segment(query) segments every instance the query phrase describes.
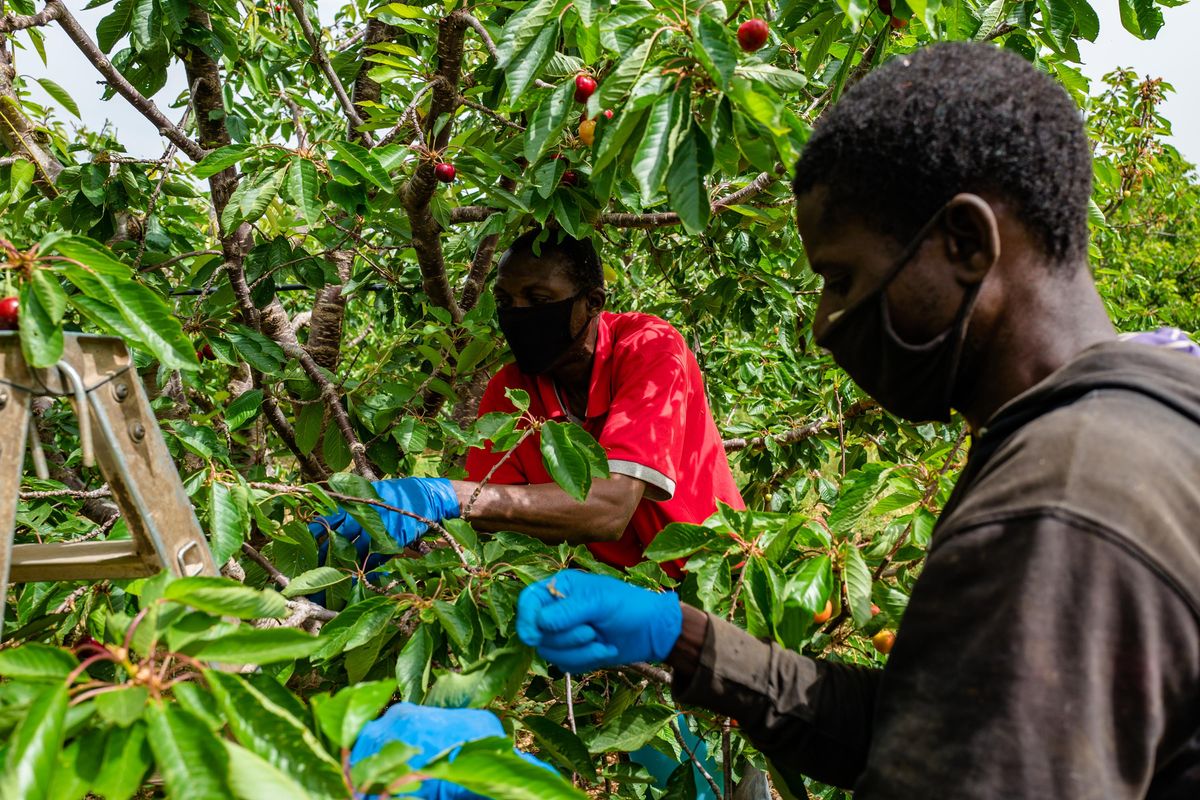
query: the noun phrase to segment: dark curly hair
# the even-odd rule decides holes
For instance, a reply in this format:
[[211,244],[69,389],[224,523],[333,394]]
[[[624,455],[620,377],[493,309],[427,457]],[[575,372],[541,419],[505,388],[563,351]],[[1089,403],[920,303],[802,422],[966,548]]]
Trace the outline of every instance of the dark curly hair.
[[560,255],[566,264],[568,276],[581,293],[596,288],[603,288],[605,284],[603,269],[597,252],[590,239],[576,239],[557,228],[538,226],[525,232],[512,242],[501,258],[500,267],[516,256],[529,256],[540,258],[552,254]]
[[819,185],[827,188],[831,218],[863,218],[903,243],[948,200],[960,192],[991,193],[1014,204],[1019,220],[1054,262],[1075,264],[1086,257],[1088,236],[1087,215],[1092,179],[1091,155],[1081,112],[1060,85],[1015,54],[989,44],[946,43],[898,57],[869,74],[821,117],[796,166],[793,189],[798,197]]

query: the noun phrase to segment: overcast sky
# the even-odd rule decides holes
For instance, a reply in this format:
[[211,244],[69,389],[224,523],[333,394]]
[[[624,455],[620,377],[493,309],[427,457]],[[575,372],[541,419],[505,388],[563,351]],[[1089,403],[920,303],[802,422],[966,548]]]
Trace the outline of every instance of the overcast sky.
[[[1116,67],[1129,67],[1144,75],[1162,77],[1174,85],[1177,93],[1167,102],[1164,113],[1173,124],[1173,142],[1192,163],[1200,163],[1200,58],[1197,54],[1196,34],[1200,29],[1200,2],[1163,10],[1166,23],[1155,41],[1142,42],[1121,27],[1116,0],[1097,0],[1096,7],[1102,23],[1097,43],[1082,42],[1083,71],[1095,81]],[[22,74],[33,77],[48,77],[65,87],[79,105],[85,124],[96,129],[107,122],[118,130],[121,142],[137,157],[158,158],[166,147],[152,125],[119,97],[107,103],[100,100],[101,88],[97,83],[99,75],[55,25],[46,29],[50,68],[45,67],[30,48],[18,54],[17,67]],[[183,68],[176,64],[166,87],[154,98],[173,119],[181,112],[165,108],[184,88]],[[87,11],[74,12],[91,32],[112,7],[107,6]],[[341,0],[319,0],[323,20],[328,22]],[[37,85],[31,90],[38,101],[50,103],[54,102]],[[18,40],[28,41],[24,34],[18,34]],[[64,110],[62,117],[74,121]]]

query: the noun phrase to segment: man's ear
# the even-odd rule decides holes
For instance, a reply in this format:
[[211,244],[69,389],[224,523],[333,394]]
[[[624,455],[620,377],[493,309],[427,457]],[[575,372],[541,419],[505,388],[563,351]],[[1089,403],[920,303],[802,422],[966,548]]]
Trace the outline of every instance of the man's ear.
[[987,201],[977,195],[964,193],[951,198],[943,215],[947,257],[955,267],[956,277],[962,285],[972,285],[981,282],[1000,257],[1000,232],[995,212]]
[[600,313],[606,305],[607,295],[605,288],[601,287],[595,287],[587,292],[586,297],[590,317]]

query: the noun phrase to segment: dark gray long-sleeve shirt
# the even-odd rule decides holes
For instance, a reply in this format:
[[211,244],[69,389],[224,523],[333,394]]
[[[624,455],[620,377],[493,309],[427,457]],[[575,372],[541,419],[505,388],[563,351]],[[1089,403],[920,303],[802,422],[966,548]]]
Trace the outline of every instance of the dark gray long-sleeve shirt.
[[982,433],[938,528],[885,670],[875,670],[811,659],[753,639],[722,620],[709,617],[696,669],[677,678],[676,698],[734,716],[741,727],[794,787],[803,775],[856,790],[856,798],[1006,798],[1195,800],[1200,797],[1200,364],[1186,356],[1115,342],[1092,349],[998,413],[991,428]]

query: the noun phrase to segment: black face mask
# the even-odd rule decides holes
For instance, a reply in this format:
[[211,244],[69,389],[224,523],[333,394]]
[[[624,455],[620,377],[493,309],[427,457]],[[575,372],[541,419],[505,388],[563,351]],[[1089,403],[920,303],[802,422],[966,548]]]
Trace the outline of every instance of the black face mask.
[[586,293],[581,292],[564,300],[532,306],[499,308],[497,314],[499,325],[521,371],[529,375],[542,374],[554,366],[570,348],[578,342],[590,327],[585,323],[578,333],[571,334],[571,316],[576,301]]
[[949,421],[951,396],[957,381],[965,335],[982,280],[966,290],[952,326],[924,344],[913,345],[901,340],[892,326],[886,293],[888,286],[909,263],[945,211],[943,207],[924,225],[886,275],[878,288],[841,313],[817,340],[817,344],[830,352],[835,360],[862,389],[878,401],[882,407],[896,416],[912,421]]

